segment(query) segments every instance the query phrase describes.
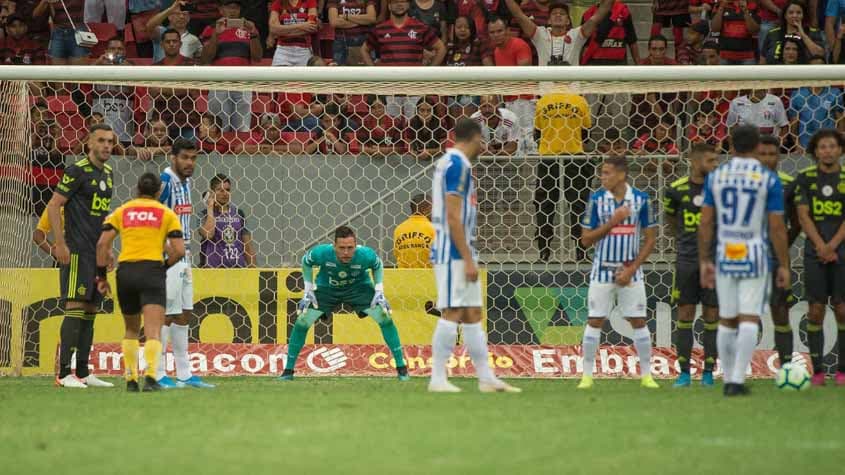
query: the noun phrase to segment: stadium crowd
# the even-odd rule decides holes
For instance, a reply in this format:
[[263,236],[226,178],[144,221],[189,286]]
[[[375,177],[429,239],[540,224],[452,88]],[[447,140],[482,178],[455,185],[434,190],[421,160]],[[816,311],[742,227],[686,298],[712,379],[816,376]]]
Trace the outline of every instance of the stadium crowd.
[[[415,66],[616,65],[671,65],[818,64],[842,61],[844,0],[802,2],[798,0],[654,0],[651,18],[635,18],[624,2],[608,0],[583,8],[556,0],[363,0],[128,0],[0,0],[0,61],[9,64],[56,64],[216,66],[258,65],[328,67],[335,65]],[[480,121],[486,141],[485,155],[582,155],[589,152],[641,155],[647,171],[657,169],[653,156],[676,156],[695,142],[706,142],[724,152],[729,127],[748,123],[782,139],[782,152],[802,154],[814,132],[827,127],[845,130],[842,90],[836,87],[805,87],[792,90],[759,90],[597,95],[552,94],[548,96],[386,96],[198,90],[48,83],[32,84],[33,172],[38,194],[37,213],[61,177],[66,155],[82,153],[87,129],[105,121],[117,134],[116,155],[145,160],[168,154],[172,141],[180,137],[198,140],[201,152],[225,154],[319,154],[382,157],[406,155],[429,161],[452,142],[452,127],[461,116]],[[588,160],[562,170],[556,162],[538,168],[538,228],[549,228],[558,201],[560,176],[569,177],[567,202],[586,201],[578,192],[596,173]],[[100,43],[89,48],[78,46],[73,30],[87,29],[97,34]],[[635,27],[635,22],[651,22],[650,37],[641,52]],[[662,160],[665,172],[671,171],[672,161]]]

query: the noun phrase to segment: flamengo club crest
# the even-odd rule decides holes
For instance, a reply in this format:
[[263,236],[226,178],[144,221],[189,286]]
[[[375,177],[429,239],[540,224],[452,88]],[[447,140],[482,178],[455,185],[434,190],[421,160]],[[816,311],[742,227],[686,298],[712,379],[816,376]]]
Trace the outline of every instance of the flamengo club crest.
[[698,207],[701,207],[703,203],[703,196],[701,195],[696,195],[693,199],[693,204]]
[[416,31],[414,30],[410,30],[408,34],[408,37],[412,39],[416,39],[417,35]]
[[833,193],[833,188],[829,185],[824,185],[821,190],[822,194],[826,197],[830,197]]

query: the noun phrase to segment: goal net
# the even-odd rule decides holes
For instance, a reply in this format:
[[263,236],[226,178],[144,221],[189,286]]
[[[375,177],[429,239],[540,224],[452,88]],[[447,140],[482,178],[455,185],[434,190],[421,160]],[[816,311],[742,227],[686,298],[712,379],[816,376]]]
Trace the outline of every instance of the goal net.
[[[630,184],[648,193],[660,227],[657,247],[645,267],[649,325],[656,347],[654,372],[667,378],[677,373],[673,344],[675,313],[672,295],[676,247],[666,228],[662,199],[669,184],[688,174],[686,154],[693,143],[706,142],[722,155],[728,151],[728,128],[735,122],[756,121],[766,132],[782,137],[782,171],[791,174],[812,163],[804,151],[810,134],[819,128],[840,125],[844,69],[834,66],[711,68],[704,67],[464,68],[332,68],[147,67],[135,66],[70,67],[4,67],[0,72],[0,138],[2,170],[0,343],[0,372],[52,373],[62,312],[57,271],[52,260],[31,243],[32,231],[64,167],[86,153],[87,128],[101,121],[113,126],[118,142],[111,161],[114,171],[113,208],[131,197],[136,178],[144,171],[160,172],[169,165],[169,147],[178,136],[198,141],[201,153],[192,177],[195,316],[191,324],[192,358],[197,371],[213,374],[272,374],[280,372],[302,285],[299,260],[313,245],[330,241],[334,229],[343,224],[355,229],[360,243],[374,248],[385,263],[387,292],[413,374],[427,374],[436,290],[430,269],[405,267],[395,253],[419,248],[420,238],[408,232],[395,241],[395,230],[430,191],[433,162],[453,140],[452,128],[459,117],[474,117],[484,125],[485,152],[474,165],[478,185],[479,229],[485,320],[494,366],[506,376],[575,376],[581,368],[578,350],[586,318],[591,253],[577,245],[582,217],[591,191],[598,188],[597,170],[604,155],[628,156]],[[343,307],[317,323],[300,358],[305,374],[393,374],[378,326]],[[615,312],[604,327],[598,375],[628,377],[637,373],[630,326]],[[124,328],[115,302],[107,300],[97,321],[96,345],[91,360],[95,372],[119,374],[119,342]],[[800,239],[792,249],[796,302],[790,314],[798,352],[807,350]],[[753,375],[766,377],[776,367],[771,319],[764,319]],[[208,206],[208,192],[217,199],[217,210],[234,212],[216,223],[214,243],[202,243],[197,231]],[[830,369],[837,360],[832,315],[826,320],[826,363]],[[460,349],[450,363],[455,374],[472,373]],[[534,131],[538,102],[554,120]],[[758,104],[756,116],[737,106],[740,102]],[[542,145],[551,134],[561,134],[559,143]],[[693,368],[701,368],[701,352],[695,352]],[[695,324],[696,342],[701,341],[702,323]]]

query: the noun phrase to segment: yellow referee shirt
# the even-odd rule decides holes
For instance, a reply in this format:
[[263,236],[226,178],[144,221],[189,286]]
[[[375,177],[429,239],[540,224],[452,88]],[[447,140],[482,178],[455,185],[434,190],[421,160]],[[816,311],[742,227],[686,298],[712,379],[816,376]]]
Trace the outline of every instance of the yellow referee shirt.
[[535,118],[535,128],[539,130],[541,135],[539,149],[539,154],[544,155],[571,154],[583,154],[582,130],[590,128],[592,124],[589,106],[584,98],[578,94],[554,93],[543,96],[536,105]]
[[397,226],[394,232],[394,254],[398,268],[422,268],[431,267],[430,260],[430,249],[435,236],[434,226],[427,217],[415,214]]
[[105,219],[104,227],[113,227],[121,236],[121,251],[118,262],[154,261],[163,262],[165,241],[167,237],[182,237],[182,229],[177,216],[172,210],[155,200],[146,198],[132,199],[118,208]]

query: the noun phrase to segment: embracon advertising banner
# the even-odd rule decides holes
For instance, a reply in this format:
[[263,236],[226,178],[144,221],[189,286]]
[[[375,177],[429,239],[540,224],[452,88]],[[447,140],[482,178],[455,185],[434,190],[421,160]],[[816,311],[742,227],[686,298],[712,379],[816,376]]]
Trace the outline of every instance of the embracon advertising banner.
[[[285,364],[277,359],[284,351],[287,337],[296,317],[296,305],[302,293],[302,278],[299,269],[194,269],[195,309],[190,331],[191,348],[206,359],[196,371],[212,374],[275,374]],[[573,376],[581,371],[576,360],[586,317],[587,271],[538,272],[536,271],[481,271],[489,342],[503,361],[495,367],[513,376]],[[11,319],[12,334],[1,335],[0,349],[13,352],[0,358],[0,367],[22,357],[23,374],[51,374],[55,371],[56,349],[63,312],[59,296],[57,269],[8,270],[27,273],[32,286],[27,295],[12,295],[8,289],[0,289],[0,312]],[[375,351],[383,342],[378,326],[368,318],[362,319],[342,308],[332,318],[319,320],[306,341],[325,349],[311,357],[315,369],[308,368],[306,374],[337,374],[332,367],[343,363],[367,374],[394,375],[387,352]],[[428,347],[437,318],[430,313],[435,294],[434,276],[430,269],[386,269],[385,278],[386,293],[393,308],[393,316],[409,355],[415,351],[418,359],[411,360],[412,375],[427,370]],[[674,308],[668,303],[672,282],[671,272],[645,272],[647,287],[660,296],[648,295],[648,323],[656,346],[654,366],[656,375],[667,377],[676,370],[672,342]],[[615,312],[605,324],[597,363],[606,375],[631,376],[631,327]],[[95,352],[91,361],[94,370],[110,372],[114,364],[101,363],[101,357],[112,362],[114,350],[104,351],[123,338],[123,321],[113,300],[107,299],[95,323]],[[806,302],[798,302],[791,310],[792,325],[797,334],[795,351],[806,352]],[[826,363],[834,365],[836,324],[831,314],[825,321]],[[773,349],[773,326],[769,317],[764,316],[758,350]],[[764,375],[773,362],[770,352],[760,352],[754,362]],[[701,335],[701,321],[696,321],[696,337]],[[307,365],[306,351],[299,362]],[[508,357],[513,369],[505,368]]]

